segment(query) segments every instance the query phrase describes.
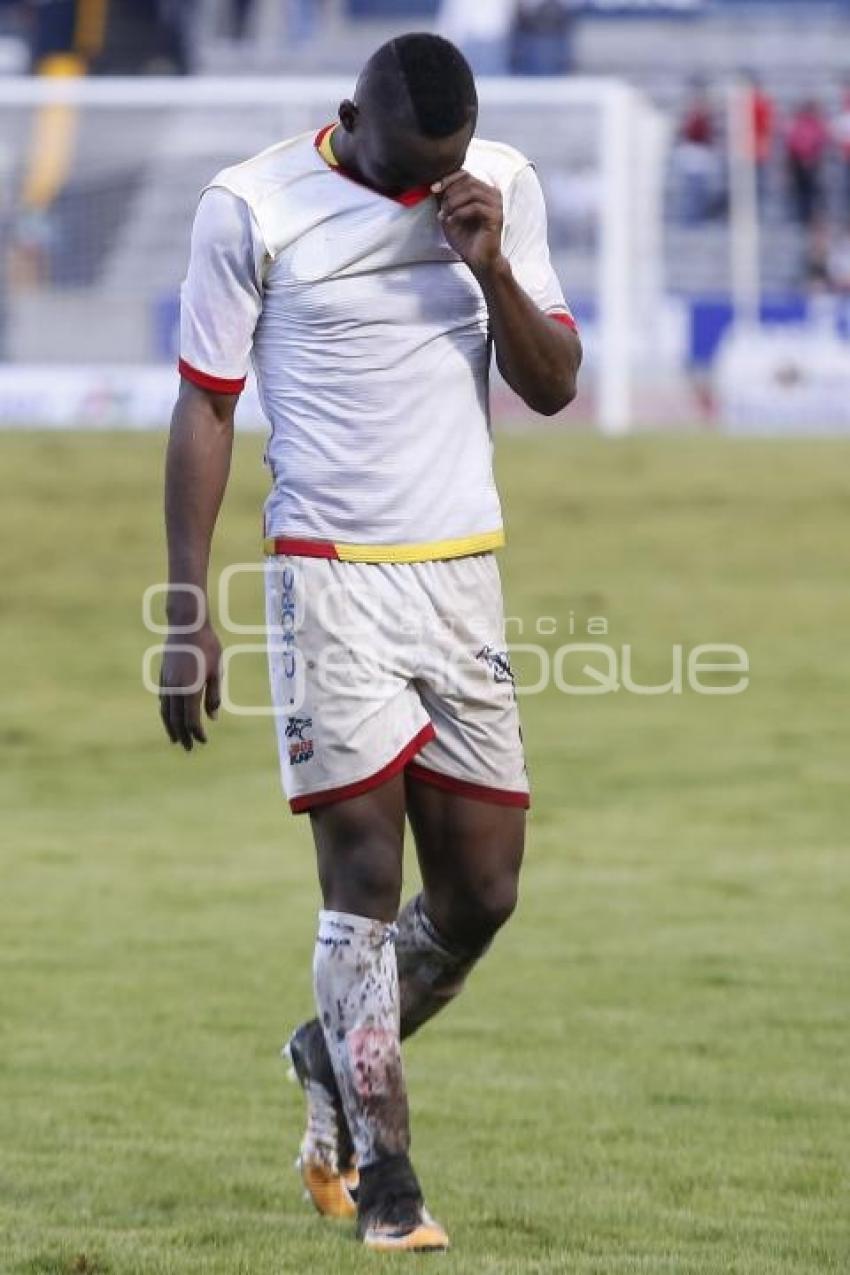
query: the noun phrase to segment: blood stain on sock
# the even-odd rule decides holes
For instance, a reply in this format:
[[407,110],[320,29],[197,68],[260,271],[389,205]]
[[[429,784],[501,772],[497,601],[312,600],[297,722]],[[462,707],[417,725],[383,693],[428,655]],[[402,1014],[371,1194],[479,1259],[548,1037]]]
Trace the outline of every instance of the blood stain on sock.
[[408,1111],[398,1037],[394,1030],[371,1026],[350,1030],[346,1036],[351,1063],[353,1083],[366,1115],[373,1122],[375,1143],[387,1155],[407,1150],[408,1134]]

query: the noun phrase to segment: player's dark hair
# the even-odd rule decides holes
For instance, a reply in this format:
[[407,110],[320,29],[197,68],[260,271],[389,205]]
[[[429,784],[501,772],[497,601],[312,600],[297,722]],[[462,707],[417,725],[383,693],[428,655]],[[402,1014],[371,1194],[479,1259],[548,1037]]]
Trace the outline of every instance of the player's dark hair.
[[417,128],[427,138],[442,138],[452,135],[476,118],[478,107],[478,97],[473,72],[467,60],[456,46],[442,37],[428,33],[412,33],[397,37],[378,49],[370,61],[370,75],[379,95],[388,106],[403,106],[405,97],[412,108]]

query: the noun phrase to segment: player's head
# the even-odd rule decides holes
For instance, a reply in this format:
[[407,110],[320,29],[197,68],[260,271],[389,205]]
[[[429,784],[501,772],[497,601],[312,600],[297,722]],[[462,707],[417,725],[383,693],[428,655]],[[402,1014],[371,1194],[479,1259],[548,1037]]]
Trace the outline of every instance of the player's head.
[[436,35],[415,33],[401,36],[380,47],[367,63],[358,79],[354,101],[346,99],[339,108],[340,121],[356,146],[357,165],[364,178],[381,189],[392,190],[430,184],[461,167],[477,123],[478,101],[473,72],[460,51],[450,42]]

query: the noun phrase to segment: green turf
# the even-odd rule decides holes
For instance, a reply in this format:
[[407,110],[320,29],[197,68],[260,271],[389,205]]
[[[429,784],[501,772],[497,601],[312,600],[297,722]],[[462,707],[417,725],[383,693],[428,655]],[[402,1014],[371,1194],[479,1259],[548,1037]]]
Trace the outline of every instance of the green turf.
[[[770,1275],[850,1269],[850,1017],[848,678],[850,674],[850,444],[649,437],[618,442],[562,437],[501,440],[500,467],[512,541],[504,559],[509,612],[531,626],[538,613],[560,619],[552,651],[592,613],[609,619],[611,645],[632,644],[640,680],[662,680],[673,643],[740,642],[750,651],[753,685],[740,697],[568,697],[553,690],[523,706],[536,796],[521,909],[462,1000],[407,1049],[417,1162],[432,1208],[451,1230],[455,1251],[438,1263],[443,1271]],[[298,1091],[284,1084],[277,1050],[287,1028],[309,1010],[312,938],[317,901],[307,823],[284,813],[269,721],[222,719],[208,751],[187,758],[164,743],[153,701],[140,690],[141,589],[162,574],[159,479],[163,439],[149,436],[0,435],[0,641],[3,653],[0,792],[4,865],[0,909],[0,1271],[26,1275],[92,1272],[128,1275],[321,1275],[388,1268],[305,1207],[292,1168],[302,1111]],[[217,562],[255,558],[263,480],[256,437],[241,442]],[[262,695],[263,667],[257,656],[244,665],[243,691]],[[260,609],[257,580],[244,612]]]

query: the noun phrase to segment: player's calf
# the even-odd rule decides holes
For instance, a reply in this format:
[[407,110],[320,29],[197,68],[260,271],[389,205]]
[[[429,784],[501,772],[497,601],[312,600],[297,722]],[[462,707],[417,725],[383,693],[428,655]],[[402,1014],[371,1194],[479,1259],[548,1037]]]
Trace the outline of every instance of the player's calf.
[[400,990],[401,1036],[407,1038],[449,1004],[462,990],[470,972],[488,949],[493,934],[498,927],[493,916],[493,928],[485,926],[480,915],[471,930],[472,942],[457,943],[445,937],[431,917],[422,894],[407,902],[399,917],[396,950]]

